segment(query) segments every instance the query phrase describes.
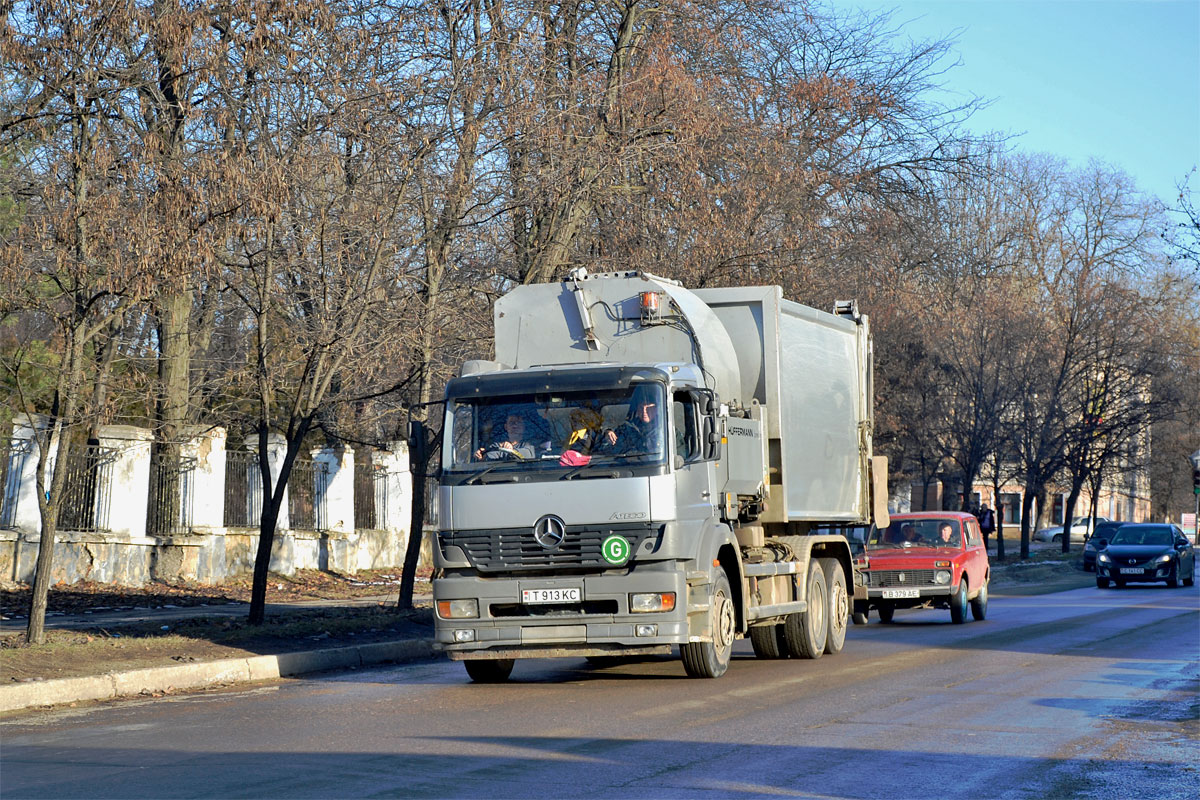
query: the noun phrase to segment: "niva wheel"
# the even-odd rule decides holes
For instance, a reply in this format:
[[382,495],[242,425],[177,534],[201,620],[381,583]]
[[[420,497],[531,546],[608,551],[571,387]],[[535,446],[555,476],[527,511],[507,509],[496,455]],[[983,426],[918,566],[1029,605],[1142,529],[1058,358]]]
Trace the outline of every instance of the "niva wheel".
[[962,578],[955,592],[951,595],[950,606],[952,622],[956,624],[961,624],[965,622],[967,614],[967,595],[968,589],[966,579]]
[[972,618],[977,621],[982,621],[986,618],[988,603],[988,587],[985,582],[976,597],[970,601]]

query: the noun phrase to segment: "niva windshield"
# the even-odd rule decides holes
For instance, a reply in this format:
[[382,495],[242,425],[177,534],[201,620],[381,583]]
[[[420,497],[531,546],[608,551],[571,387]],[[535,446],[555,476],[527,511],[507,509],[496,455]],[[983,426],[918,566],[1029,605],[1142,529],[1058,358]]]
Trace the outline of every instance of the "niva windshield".
[[664,463],[666,455],[664,391],[659,383],[643,382],[626,387],[483,397],[463,397],[448,401],[443,456],[443,471],[450,474],[533,472],[584,472],[591,466],[615,467]]
[[954,519],[909,519],[893,521],[888,527],[874,531],[867,545],[867,550],[913,547],[947,547],[959,549],[962,544],[960,523]]

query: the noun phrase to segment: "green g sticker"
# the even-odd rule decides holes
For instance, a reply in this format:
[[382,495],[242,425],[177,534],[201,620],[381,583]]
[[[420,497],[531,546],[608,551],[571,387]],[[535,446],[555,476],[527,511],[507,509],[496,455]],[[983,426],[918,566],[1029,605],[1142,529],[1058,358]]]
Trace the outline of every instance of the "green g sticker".
[[604,540],[602,544],[602,556],[608,562],[615,565],[620,565],[625,563],[630,558],[630,544],[626,539],[618,535],[611,535]]

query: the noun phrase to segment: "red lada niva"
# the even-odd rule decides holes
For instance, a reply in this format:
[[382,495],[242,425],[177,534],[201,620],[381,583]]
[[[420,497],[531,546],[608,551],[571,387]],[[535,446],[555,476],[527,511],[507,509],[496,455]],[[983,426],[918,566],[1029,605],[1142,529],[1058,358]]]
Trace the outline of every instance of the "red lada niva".
[[977,520],[970,514],[958,512],[917,512],[892,515],[890,526],[872,531],[865,546],[869,564],[864,577],[868,599],[856,601],[855,611],[863,614],[874,608],[882,623],[890,623],[897,608],[931,607],[949,608],[954,624],[966,621],[968,603],[974,620],[982,620],[986,617],[990,571],[987,553]]

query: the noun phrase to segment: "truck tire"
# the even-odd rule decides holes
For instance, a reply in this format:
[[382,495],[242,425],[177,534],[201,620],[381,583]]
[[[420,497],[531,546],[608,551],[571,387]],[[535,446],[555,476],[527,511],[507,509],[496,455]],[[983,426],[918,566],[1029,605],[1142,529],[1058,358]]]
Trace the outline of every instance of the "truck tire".
[[479,683],[501,683],[507,681],[514,667],[514,659],[496,659],[492,660],[463,660],[464,667],[472,681]]
[[846,578],[841,563],[835,558],[821,558],[820,561],[828,589],[828,626],[824,653],[835,654],[842,652],[844,646],[850,612],[850,600],[847,590]]
[[968,597],[968,588],[966,578],[961,579],[957,588],[950,598],[950,607],[952,622],[958,624],[965,622],[967,614]]
[[785,637],[789,652],[794,658],[819,659],[825,650],[828,631],[828,592],[825,582],[824,573],[818,559],[811,559],[806,584],[807,612],[788,614],[785,623]]
[[696,678],[717,678],[725,673],[730,661],[736,623],[729,580],[723,571],[719,571],[713,583],[709,597],[709,626],[712,632],[712,642],[689,642],[681,646],[681,658],[688,676]]
[[789,657],[782,624],[771,624],[752,627],[749,632],[752,646],[756,657],[764,659],[777,659]]

